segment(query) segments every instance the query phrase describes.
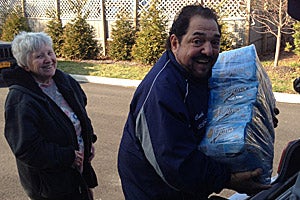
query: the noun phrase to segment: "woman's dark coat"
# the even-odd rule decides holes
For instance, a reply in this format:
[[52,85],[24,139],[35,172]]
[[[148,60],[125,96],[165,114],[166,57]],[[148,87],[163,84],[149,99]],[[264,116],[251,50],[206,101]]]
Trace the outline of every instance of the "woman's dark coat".
[[[5,136],[16,158],[17,166],[21,183],[28,195],[34,199],[45,198],[55,199],[62,195],[73,192],[78,189],[79,185],[84,185],[84,181],[91,188],[97,186],[97,179],[90,162],[86,159],[84,163],[84,170],[82,175],[75,169],[72,166],[75,156],[74,151],[78,149],[77,139],[74,127],[72,123],[65,113],[41,90],[30,74],[18,66],[16,69],[3,72],[3,78],[9,87],[9,91],[7,97],[5,105]],[[53,78],[59,91],[79,118],[82,129],[82,134],[85,146],[85,158],[90,158],[91,146],[96,140],[91,123],[85,108],[88,99],[77,81],[70,76],[57,69]]]

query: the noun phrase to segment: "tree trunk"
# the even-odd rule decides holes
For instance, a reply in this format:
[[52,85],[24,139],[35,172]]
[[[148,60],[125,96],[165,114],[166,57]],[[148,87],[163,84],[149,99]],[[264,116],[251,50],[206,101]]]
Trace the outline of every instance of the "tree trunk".
[[106,22],[105,5],[104,0],[101,0],[101,18],[102,24],[101,22],[101,27],[100,31],[101,30],[100,34],[102,38],[101,44],[102,50],[103,55],[105,56],[107,55],[106,50],[107,50],[106,43],[106,38],[107,40],[106,33],[107,33],[106,26]]
[[282,21],[283,17],[282,6],[283,4],[282,0],[280,0],[279,3],[279,8],[278,13],[279,11],[278,15],[279,23],[277,26],[278,29],[277,32],[276,48],[274,62],[274,67],[277,67],[278,66],[280,51],[281,44],[281,40],[282,32],[281,34],[282,28]]
[[278,27],[278,31],[276,39],[276,49],[275,54],[274,63],[273,67],[277,67],[278,65],[280,52],[281,42],[281,29],[282,28]]

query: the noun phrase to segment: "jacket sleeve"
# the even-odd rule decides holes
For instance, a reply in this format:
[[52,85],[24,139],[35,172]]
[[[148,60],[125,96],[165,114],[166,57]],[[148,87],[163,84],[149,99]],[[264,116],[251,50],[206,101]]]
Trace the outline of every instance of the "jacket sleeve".
[[169,186],[175,189],[191,193],[208,194],[222,190],[230,178],[230,172],[226,167],[214,161],[206,156],[198,150],[198,140],[195,136],[190,124],[189,115],[184,101],[184,97],[177,89],[170,88],[169,84],[161,85],[154,87],[143,104],[137,115],[136,122],[136,134],[140,141],[147,158],[158,174]]
[[89,126],[91,130],[89,131],[91,134],[91,142],[94,143],[97,141],[97,136],[94,132],[93,128],[92,123],[86,112],[87,101],[87,97],[85,93],[79,83],[73,78],[69,75],[68,74],[72,87],[72,89],[76,90],[75,93],[77,96],[77,100],[78,98],[79,102],[82,106],[86,114]]
[[[20,92],[10,91],[7,97],[5,105],[5,137],[10,147],[16,158],[24,164],[35,168],[55,170],[66,167],[71,167],[75,157],[74,148],[71,144],[67,145],[60,145],[59,142],[61,139],[59,135],[61,134],[65,136],[63,129],[59,129],[57,123],[51,118],[43,119],[47,113],[44,108],[44,111],[39,104],[32,102],[35,100]],[[44,138],[43,134],[47,135],[47,134],[51,135],[52,141]],[[56,138],[58,142],[53,142]],[[45,113],[44,117],[41,113]]]

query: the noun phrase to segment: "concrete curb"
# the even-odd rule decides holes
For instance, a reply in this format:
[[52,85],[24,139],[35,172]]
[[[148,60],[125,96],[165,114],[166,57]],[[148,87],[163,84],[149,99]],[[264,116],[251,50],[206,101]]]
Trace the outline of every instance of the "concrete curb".
[[276,101],[280,102],[293,103],[300,103],[300,95],[298,94],[290,94],[282,93],[274,92],[274,94]]
[[[132,80],[126,79],[110,78],[94,76],[90,76],[78,75],[71,74],[71,76],[80,82],[87,82],[103,84],[114,85],[128,87],[136,87],[140,84],[141,80]],[[276,101],[280,102],[291,103],[300,103],[300,95],[298,94],[290,94],[274,92],[274,95],[276,99]]]
[[72,74],[70,75],[78,81],[81,82],[87,82],[103,84],[114,85],[122,86],[127,87],[137,87],[140,83],[142,81],[138,80],[122,79],[114,78],[100,77],[94,76],[90,76],[76,75]]

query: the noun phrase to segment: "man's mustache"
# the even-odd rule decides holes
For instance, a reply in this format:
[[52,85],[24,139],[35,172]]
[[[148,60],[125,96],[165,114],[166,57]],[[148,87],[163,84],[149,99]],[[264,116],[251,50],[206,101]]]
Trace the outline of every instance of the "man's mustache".
[[212,56],[209,56],[202,54],[200,55],[196,57],[195,56],[195,60],[204,60],[210,62],[214,61],[216,59]]

